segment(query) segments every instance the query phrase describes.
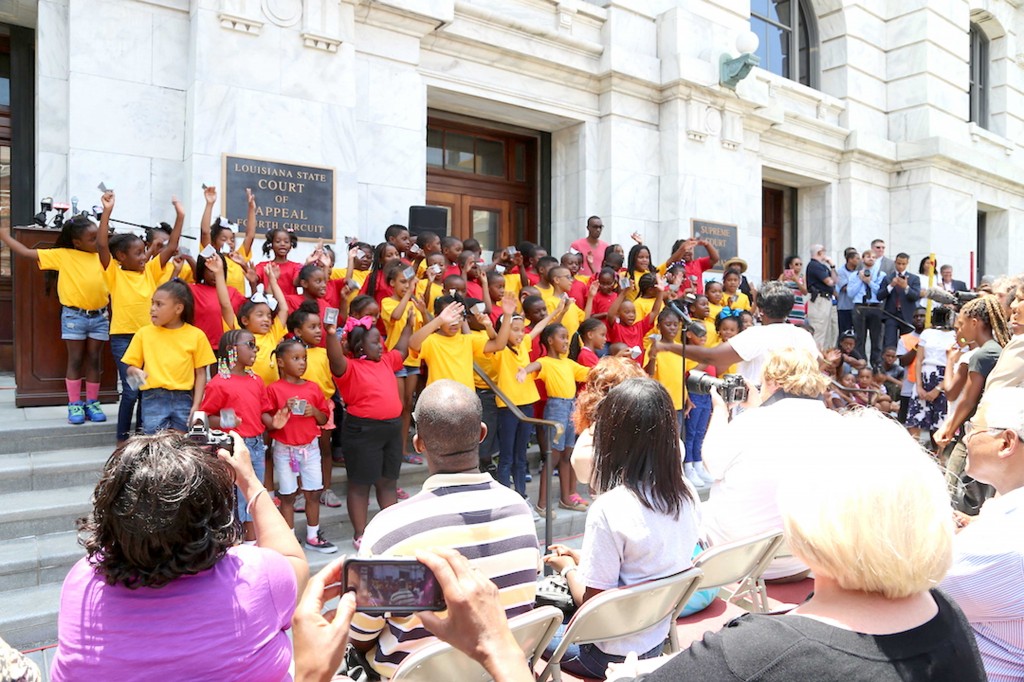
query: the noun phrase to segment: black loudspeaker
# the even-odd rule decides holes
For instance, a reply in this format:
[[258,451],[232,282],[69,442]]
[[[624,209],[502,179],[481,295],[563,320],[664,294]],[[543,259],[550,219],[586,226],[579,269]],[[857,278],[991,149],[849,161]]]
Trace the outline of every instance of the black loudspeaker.
[[442,238],[448,235],[447,225],[448,221],[448,208],[436,206],[410,206],[408,225],[410,233],[414,236],[425,231],[433,232]]

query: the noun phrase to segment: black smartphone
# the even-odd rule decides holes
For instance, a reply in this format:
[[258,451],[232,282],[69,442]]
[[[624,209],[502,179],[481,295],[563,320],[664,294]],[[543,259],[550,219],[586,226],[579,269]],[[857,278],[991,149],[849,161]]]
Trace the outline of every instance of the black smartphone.
[[342,591],[354,591],[356,595],[356,611],[373,614],[396,613],[410,613],[418,611],[443,611],[446,606],[440,586],[432,572],[427,566],[413,558],[353,558],[345,561],[342,573]]

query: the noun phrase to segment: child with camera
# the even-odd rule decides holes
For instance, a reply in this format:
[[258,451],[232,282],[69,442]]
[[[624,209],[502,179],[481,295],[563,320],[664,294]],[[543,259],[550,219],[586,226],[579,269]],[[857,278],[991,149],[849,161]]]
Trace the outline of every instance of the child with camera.
[[280,379],[267,388],[271,413],[277,413],[287,407],[287,418],[281,428],[271,428],[270,433],[273,444],[273,465],[278,478],[278,495],[281,500],[281,512],[290,527],[294,529],[295,498],[301,478],[307,524],[306,548],[323,553],[335,553],[338,547],[325,539],[319,527],[320,504],[319,495],[323,485],[319,442],[321,426],[327,423],[329,407],[321,389],[315,382],[303,379],[307,366],[307,347],[300,338],[285,338],[274,351]]

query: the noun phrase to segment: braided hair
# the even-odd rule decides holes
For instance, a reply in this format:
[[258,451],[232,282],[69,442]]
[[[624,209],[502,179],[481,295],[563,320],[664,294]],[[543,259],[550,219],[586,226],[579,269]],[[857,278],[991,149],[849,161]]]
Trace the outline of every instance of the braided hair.
[[968,318],[980,320],[988,326],[994,339],[1001,347],[1005,347],[1013,335],[1001,307],[996,297],[989,295],[985,295],[968,302],[961,308],[961,314]]

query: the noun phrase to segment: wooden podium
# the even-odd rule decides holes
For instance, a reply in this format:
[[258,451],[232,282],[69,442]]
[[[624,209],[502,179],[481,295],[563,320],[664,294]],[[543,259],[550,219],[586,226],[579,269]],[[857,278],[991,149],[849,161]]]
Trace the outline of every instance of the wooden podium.
[[[65,378],[67,358],[65,344],[60,335],[61,306],[58,299],[55,284],[49,296],[45,291],[44,273],[34,262],[12,256],[14,308],[15,396],[16,407],[67,405]],[[30,248],[41,249],[53,247],[59,233],[56,229],[23,226],[12,228],[13,237]],[[101,386],[100,401],[109,403],[118,401],[117,372],[109,344],[105,343],[102,352]]]

